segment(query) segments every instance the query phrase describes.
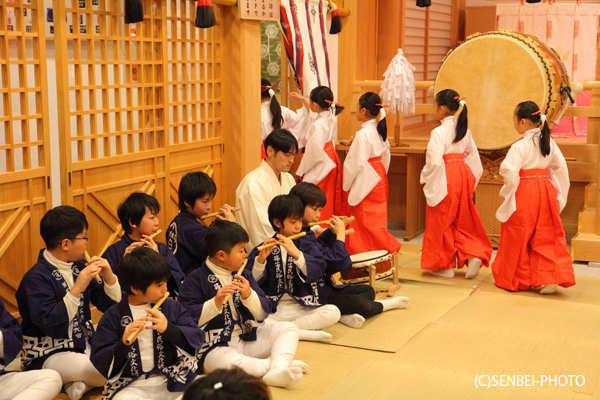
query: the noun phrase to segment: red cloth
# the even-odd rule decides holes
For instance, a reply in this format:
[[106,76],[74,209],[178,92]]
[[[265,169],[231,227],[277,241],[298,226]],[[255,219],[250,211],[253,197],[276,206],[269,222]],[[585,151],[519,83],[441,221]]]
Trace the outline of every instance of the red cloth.
[[545,284],[557,284],[564,287],[569,287],[575,284],[574,272],[561,219],[558,210],[556,189],[547,177],[547,169],[520,170],[520,181],[515,195],[517,208],[506,222],[501,224],[501,236],[498,251],[492,269],[496,285],[509,291],[527,290],[532,286],[536,287]]
[[330,219],[332,215],[343,216],[342,199],[342,185],[343,181],[342,176],[342,171],[338,155],[332,142],[328,142],[324,148],[325,152],[336,165],[336,167],[320,182],[316,185],[319,187],[325,192],[327,200],[326,206],[322,208],[320,219],[325,220]]
[[355,254],[372,251],[381,250],[386,250],[391,254],[400,250],[401,245],[387,230],[388,181],[385,168],[381,162],[381,157],[375,157],[367,160],[381,178],[379,182],[371,192],[356,206],[350,206],[350,211],[348,216],[354,216],[355,220],[349,224],[348,228],[354,228],[354,234],[346,236],[346,247],[349,254]]
[[[475,257],[481,259],[483,266],[489,266],[492,250],[489,240],[486,234],[479,214],[473,202],[473,196],[476,180],[469,167],[464,162],[464,155],[460,153],[444,155],[448,195],[435,207],[426,206],[426,224],[422,249],[421,268],[428,270],[446,269],[465,266],[469,258]],[[456,261],[458,257],[458,266]]]
[[266,158],[266,153],[264,147],[264,139],[261,143],[261,161]]

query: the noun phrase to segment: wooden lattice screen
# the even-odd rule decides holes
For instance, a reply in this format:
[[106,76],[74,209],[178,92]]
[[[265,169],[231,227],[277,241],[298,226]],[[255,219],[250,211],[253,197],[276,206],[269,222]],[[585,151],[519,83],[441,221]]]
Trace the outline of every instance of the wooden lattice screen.
[[46,210],[51,207],[48,117],[48,99],[46,65],[46,52],[44,32],[44,9],[42,0],[0,0],[0,80],[0,297],[11,312],[17,310],[14,295],[22,276],[36,262],[38,250],[44,246],[39,233],[39,223]]
[[[220,111],[220,25],[204,31],[194,27],[195,3],[188,0],[144,0],[144,22],[130,25],[124,25],[123,1],[98,1],[54,0],[55,15],[67,15],[67,19],[55,18],[58,86],[59,96],[59,120],[61,124],[61,143],[66,179],[62,188],[63,203],[72,204],[85,212],[90,224],[90,253],[99,253],[122,233],[116,212],[117,205],[134,190],[143,190],[156,196],[163,207],[160,220],[163,232],[177,211],[177,190],[181,176],[190,170],[203,170],[210,165],[216,183],[220,186],[222,145]],[[72,33],[67,21],[76,21]],[[219,8],[215,7],[219,20]]]

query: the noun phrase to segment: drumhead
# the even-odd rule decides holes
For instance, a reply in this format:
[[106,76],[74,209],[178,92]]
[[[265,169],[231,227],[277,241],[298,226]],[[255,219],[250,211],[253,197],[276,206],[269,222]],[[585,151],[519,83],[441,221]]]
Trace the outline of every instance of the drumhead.
[[389,254],[387,251],[383,250],[377,250],[379,251],[374,251],[362,253],[355,254],[350,256],[350,260],[351,259],[353,264],[362,263],[379,259],[385,257]]
[[561,89],[553,83],[555,73],[552,61],[546,57],[540,47],[534,40],[510,31],[500,31],[473,35],[447,55],[442,64],[435,80],[435,93],[448,88],[456,90],[461,97],[465,97],[468,109],[468,124],[478,149],[495,149],[506,148],[522,137],[514,130],[513,113],[517,104],[529,100],[536,102],[540,108],[550,109],[556,106],[557,92]]

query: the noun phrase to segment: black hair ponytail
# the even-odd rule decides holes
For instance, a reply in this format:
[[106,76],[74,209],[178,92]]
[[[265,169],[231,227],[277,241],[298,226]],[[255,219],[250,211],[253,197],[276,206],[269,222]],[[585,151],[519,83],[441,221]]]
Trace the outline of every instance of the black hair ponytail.
[[516,115],[519,120],[523,119],[527,119],[539,126],[542,122],[540,141],[540,150],[543,157],[550,155],[550,130],[547,121],[545,121],[545,115],[542,121],[542,114],[537,104],[532,101],[524,101],[526,102],[519,103],[516,108]]
[[262,78],[261,81],[261,99],[266,98],[270,98],[270,111],[272,115],[272,125],[274,130],[281,129],[284,121],[282,114],[281,107],[276,97],[276,96],[270,94],[271,86],[270,82],[266,79]]
[[[460,105],[461,99],[458,93],[451,89],[446,89],[437,93],[435,100],[438,106],[446,106],[448,110],[454,113],[458,111]],[[468,111],[465,103],[462,110],[457,118],[456,133],[453,143],[459,143],[465,136],[468,129]]]
[[344,107],[334,102],[334,98],[333,93],[329,87],[325,86],[318,86],[311,91],[310,96],[310,101],[316,103],[320,108],[325,109],[330,109],[333,104],[335,104],[335,114],[336,116],[344,110]]
[[[383,107],[382,102],[380,96],[373,92],[367,92],[360,97],[359,100],[360,107],[366,109],[371,117],[377,117]],[[386,117],[380,119],[377,125],[377,130],[379,134],[384,142],[387,140],[387,128]]]

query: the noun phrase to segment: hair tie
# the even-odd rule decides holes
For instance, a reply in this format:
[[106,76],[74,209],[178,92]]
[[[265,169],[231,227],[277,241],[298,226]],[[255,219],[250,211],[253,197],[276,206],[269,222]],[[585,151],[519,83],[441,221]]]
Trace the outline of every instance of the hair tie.
[[273,89],[269,89],[268,92],[271,98],[276,95],[275,94],[275,93]]
[[338,106],[342,106],[338,103],[335,103],[332,101],[325,99],[324,101],[327,103]]
[[452,98],[458,102],[460,106],[466,106],[466,102],[462,101],[467,98],[466,97],[462,97],[462,98],[458,96],[454,96],[456,97]]
[[547,118],[545,114],[541,114],[540,117],[541,125],[542,129],[546,123],[547,119]]
[[223,386],[222,382],[218,382],[213,385],[213,389],[216,390],[221,389]]
[[377,103],[375,105],[380,107],[379,113],[378,113],[380,121],[385,118],[386,118],[386,114],[385,107],[388,107],[388,105],[385,105]]
[[531,114],[533,116],[544,112],[545,111],[546,111],[545,107],[544,109],[541,109]]

